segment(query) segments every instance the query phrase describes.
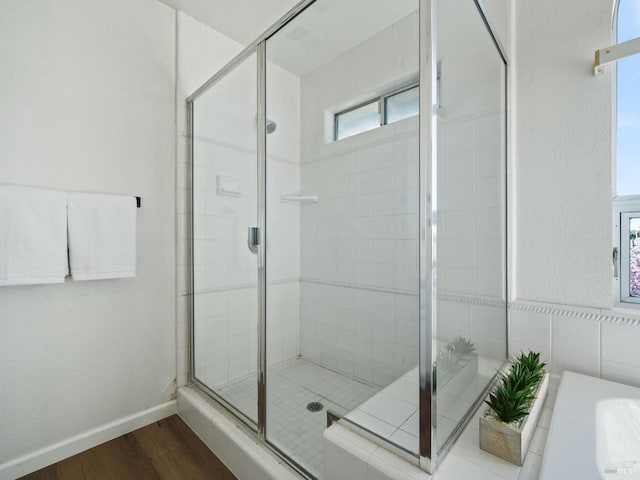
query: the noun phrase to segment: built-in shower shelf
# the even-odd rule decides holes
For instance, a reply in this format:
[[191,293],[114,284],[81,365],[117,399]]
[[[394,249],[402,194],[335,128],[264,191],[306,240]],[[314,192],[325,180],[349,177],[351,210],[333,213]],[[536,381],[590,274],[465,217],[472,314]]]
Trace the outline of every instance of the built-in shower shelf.
[[282,203],[294,202],[301,203],[318,203],[318,194],[313,195],[291,194],[282,194],[280,197]]
[[217,195],[222,196],[238,197],[242,196],[242,192],[240,188],[240,177],[233,175],[217,175]]

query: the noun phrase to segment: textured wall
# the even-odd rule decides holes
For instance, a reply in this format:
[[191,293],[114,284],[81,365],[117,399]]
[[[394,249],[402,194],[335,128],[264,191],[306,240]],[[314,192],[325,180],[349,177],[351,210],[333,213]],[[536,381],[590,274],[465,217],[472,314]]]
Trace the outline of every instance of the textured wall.
[[530,348],[539,351],[556,374],[568,370],[640,386],[640,362],[636,353],[640,335],[640,313],[631,309],[613,310],[611,251],[612,240],[611,201],[613,120],[613,66],[608,66],[601,77],[592,76],[593,51],[613,43],[611,28],[612,2],[580,1],[544,2],[519,2],[515,8],[512,76],[515,88],[512,104],[514,112],[513,162],[515,202],[512,210],[515,230],[515,296],[510,315],[510,350],[513,354]]
[[612,306],[611,229],[612,67],[602,77],[594,78],[592,68],[594,51],[611,43],[611,2],[577,1],[558,2],[544,0],[540,2],[519,2],[516,7],[515,24],[516,39],[513,52],[513,76],[515,100],[512,162],[513,170],[515,254],[515,295],[517,299],[604,308]]

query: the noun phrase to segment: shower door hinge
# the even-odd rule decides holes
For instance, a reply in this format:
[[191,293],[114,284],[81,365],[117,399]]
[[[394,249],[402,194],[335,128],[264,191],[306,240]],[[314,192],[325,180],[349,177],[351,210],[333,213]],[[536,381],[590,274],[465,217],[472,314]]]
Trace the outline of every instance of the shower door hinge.
[[618,247],[614,247],[613,250],[612,257],[614,272],[614,278],[618,278],[619,276],[619,271],[618,260],[619,252]]

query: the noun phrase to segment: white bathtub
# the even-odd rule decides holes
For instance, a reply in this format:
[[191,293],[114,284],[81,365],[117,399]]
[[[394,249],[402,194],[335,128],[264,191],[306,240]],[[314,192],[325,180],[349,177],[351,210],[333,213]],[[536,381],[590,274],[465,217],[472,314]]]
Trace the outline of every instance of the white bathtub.
[[614,479],[627,480],[640,479],[640,388],[633,387],[570,372],[564,372],[560,383],[540,472],[539,480],[557,480],[572,479],[587,480]]

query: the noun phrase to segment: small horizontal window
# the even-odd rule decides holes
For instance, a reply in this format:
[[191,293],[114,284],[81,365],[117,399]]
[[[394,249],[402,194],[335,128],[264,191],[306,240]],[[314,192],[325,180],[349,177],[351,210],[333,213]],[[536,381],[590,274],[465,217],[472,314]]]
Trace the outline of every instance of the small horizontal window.
[[380,110],[378,101],[375,101],[359,106],[335,115],[336,129],[336,140],[351,136],[376,128],[380,126]]
[[398,90],[393,91],[367,102],[335,114],[334,119],[334,140],[338,140],[371,130],[380,126],[396,122],[419,114],[419,85],[412,85]]
[[419,114],[419,89],[417,86],[389,96],[385,98],[385,113],[386,115],[385,124],[390,124]]

